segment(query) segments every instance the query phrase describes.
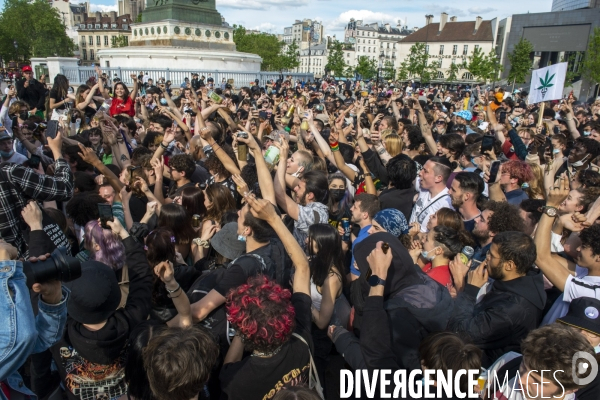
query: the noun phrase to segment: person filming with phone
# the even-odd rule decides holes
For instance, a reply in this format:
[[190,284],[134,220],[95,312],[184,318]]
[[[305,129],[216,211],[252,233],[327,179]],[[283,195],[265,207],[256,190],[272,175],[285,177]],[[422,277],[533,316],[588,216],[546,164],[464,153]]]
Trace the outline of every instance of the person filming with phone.
[[63,157],[62,150],[62,133],[59,131],[54,138],[48,137],[48,146],[53,153],[54,163],[54,176],[40,174],[35,170],[16,163],[0,163],[0,237],[7,242],[15,246],[20,257],[25,256],[28,251],[28,246],[22,234],[20,213],[30,200],[46,201],[70,199],[73,195],[74,179],[68,164]]

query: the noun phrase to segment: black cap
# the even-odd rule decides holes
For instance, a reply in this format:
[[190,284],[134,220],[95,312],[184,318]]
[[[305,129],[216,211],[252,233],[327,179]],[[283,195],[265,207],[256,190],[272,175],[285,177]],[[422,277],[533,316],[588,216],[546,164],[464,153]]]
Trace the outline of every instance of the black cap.
[[571,301],[568,312],[564,317],[557,319],[557,321],[574,327],[588,331],[597,335],[600,335],[600,300],[595,298],[581,297]]

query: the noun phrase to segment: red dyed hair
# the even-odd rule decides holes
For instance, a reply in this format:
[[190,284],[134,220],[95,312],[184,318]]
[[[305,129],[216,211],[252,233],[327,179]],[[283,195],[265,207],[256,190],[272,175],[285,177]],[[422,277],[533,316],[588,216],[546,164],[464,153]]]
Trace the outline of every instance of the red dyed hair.
[[266,276],[260,275],[249,278],[247,283],[232,290],[228,293],[227,306],[228,320],[242,337],[246,346],[250,350],[257,350],[263,352],[272,352],[289,340],[295,326],[295,310],[291,302],[291,292],[283,288],[274,281],[269,280]]
[[511,178],[518,180],[518,184],[521,185],[525,182],[531,182],[535,177],[531,168],[526,162],[519,160],[510,160],[502,164],[502,172],[509,174]]

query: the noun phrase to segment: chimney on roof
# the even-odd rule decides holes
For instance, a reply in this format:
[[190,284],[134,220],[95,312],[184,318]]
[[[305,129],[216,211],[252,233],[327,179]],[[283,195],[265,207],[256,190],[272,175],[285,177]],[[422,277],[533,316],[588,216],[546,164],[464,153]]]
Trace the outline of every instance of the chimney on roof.
[[478,16],[476,17],[474,33],[472,34],[475,34],[478,30],[481,25],[482,21],[482,17]]
[[450,19],[450,22],[457,22],[457,18],[456,16],[452,16]]
[[357,20],[356,23],[357,26],[361,26],[363,25],[363,21],[361,20]]
[[433,15],[426,15],[425,18],[426,16],[426,21],[425,25],[428,25],[432,23],[433,21]]
[[115,11],[111,11],[109,14],[111,23],[115,23],[117,18],[117,12]]
[[448,20],[448,14],[444,12],[441,14],[439,26],[439,32],[441,32],[444,28]]
[[390,26],[390,25],[391,24],[387,23],[384,25],[387,32],[390,32],[391,31]]

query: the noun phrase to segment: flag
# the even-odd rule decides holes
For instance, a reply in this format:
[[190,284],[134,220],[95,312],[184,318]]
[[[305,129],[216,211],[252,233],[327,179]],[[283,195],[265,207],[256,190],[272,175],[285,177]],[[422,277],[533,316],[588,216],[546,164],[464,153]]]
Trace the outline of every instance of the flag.
[[568,62],[564,62],[535,70],[532,73],[531,85],[528,99],[530,104],[534,104],[540,102],[561,99],[563,96],[563,92]]

